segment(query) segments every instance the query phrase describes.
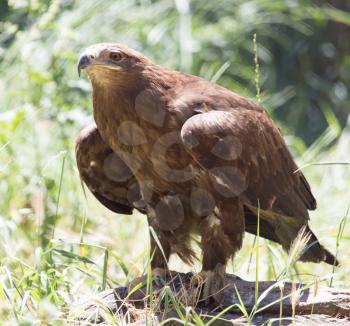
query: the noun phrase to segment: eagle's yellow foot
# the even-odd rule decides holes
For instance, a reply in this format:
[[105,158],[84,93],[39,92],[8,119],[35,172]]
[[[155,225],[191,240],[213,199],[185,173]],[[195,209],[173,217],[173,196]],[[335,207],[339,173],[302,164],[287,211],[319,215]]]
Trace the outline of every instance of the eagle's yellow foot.
[[192,280],[193,284],[201,288],[200,301],[203,301],[206,306],[209,302],[209,299],[212,298],[216,301],[220,302],[219,298],[221,293],[226,286],[225,270],[225,266],[219,263],[213,270],[203,271],[203,270],[199,273],[193,276]]
[[[168,275],[168,271],[167,269],[159,268],[153,268],[151,272],[151,280],[156,286],[161,287],[165,286],[166,282],[166,276]],[[141,284],[146,285],[149,278],[149,274],[147,274],[133,280],[133,281],[128,284],[128,291],[130,294],[130,292]]]
[[160,287],[161,286],[165,286],[166,282],[166,278],[168,275],[168,270],[163,268],[154,268],[156,269],[152,269],[152,280],[156,285]]

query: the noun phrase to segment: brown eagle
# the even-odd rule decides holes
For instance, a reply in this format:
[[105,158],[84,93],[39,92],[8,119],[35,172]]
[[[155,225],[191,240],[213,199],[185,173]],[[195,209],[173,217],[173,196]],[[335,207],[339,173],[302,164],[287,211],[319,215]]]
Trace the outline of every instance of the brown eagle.
[[81,177],[98,200],[109,209],[119,214],[132,214],[134,208],[145,214],[158,239],[151,234],[152,270],[157,276],[165,272],[169,256],[174,253],[187,263],[191,263],[195,256],[191,246],[192,235],[198,235],[202,238],[200,243],[203,254],[202,273],[208,278],[207,295],[214,283],[223,282],[222,278],[214,276],[222,275],[227,261],[240,249],[245,231],[256,234],[258,213],[260,217],[260,236],[279,243],[287,251],[301,229],[305,227],[310,236],[308,249],[301,257],[302,261],[337,263],[334,256],[321,245],[308,226],[309,215],[307,211],[316,209],[316,201],[303,174],[299,171],[278,129],[263,108],[248,99],[199,77],[167,69],[156,64],[141,54],[121,44],[104,43],[90,46],[79,58],[78,71],[85,69],[92,83],[93,112],[95,123],[82,131],[77,140],[76,150],[77,162]]

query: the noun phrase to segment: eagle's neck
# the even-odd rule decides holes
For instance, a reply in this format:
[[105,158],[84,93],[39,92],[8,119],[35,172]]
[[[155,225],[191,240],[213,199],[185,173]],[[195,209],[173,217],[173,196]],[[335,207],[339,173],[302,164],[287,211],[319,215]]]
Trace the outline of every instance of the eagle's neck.
[[117,131],[120,124],[124,121],[132,120],[133,121],[136,119],[134,109],[134,105],[135,97],[132,91],[109,87],[104,87],[104,85],[93,85],[93,115],[97,126],[102,136],[105,140],[113,135],[117,135]]
[[93,112],[95,121],[102,137],[109,145],[114,150],[119,149],[128,150],[119,141],[120,126],[127,125],[124,123],[135,126],[135,130],[140,128],[144,130],[153,130],[153,133],[147,133],[158,139],[165,112],[166,100],[163,96],[177,79],[165,76],[164,70],[157,69],[159,66],[151,66],[136,78],[126,81],[124,78],[124,84],[120,81],[109,79],[109,84],[92,80],[93,90]]

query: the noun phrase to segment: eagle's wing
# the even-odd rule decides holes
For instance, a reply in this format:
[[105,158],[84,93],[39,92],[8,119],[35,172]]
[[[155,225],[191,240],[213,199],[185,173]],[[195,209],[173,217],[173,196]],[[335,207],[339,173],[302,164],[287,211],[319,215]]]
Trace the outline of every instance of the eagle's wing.
[[114,212],[124,214],[132,214],[134,206],[133,203],[137,202],[140,198],[140,192],[138,184],[134,176],[130,170],[119,157],[102,139],[96,125],[92,124],[83,130],[78,137],[76,141],[76,159],[79,172],[82,179],[89,189],[102,204]]
[[[212,177],[215,190],[224,197],[233,197],[240,196],[246,205],[246,220],[254,214],[248,207],[260,207],[262,211],[280,213],[289,217],[271,220],[268,224],[264,222],[261,234],[272,240],[279,242],[287,250],[301,228],[307,225],[309,217],[308,210],[316,209],[316,201],[304,176],[301,171],[296,171],[297,167],[279,131],[265,111],[242,108],[234,108],[223,111],[214,110],[192,116],[184,124],[181,131],[181,138],[186,148],[191,155]],[[332,260],[333,256],[318,244],[316,237],[312,233],[312,240],[317,242],[301,259],[313,261]]]
[[264,111],[249,110],[237,108],[230,111],[212,111],[194,116],[187,121],[182,128],[181,135],[186,146],[198,162],[207,169],[219,180],[228,185],[227,194],[243,195],[253,205],[257,205],[259,199],[261,209],[280,210],[287,215],[293,216],[304,223],[308,220],[307,209],[316,209],[316,203],[309,186],[301,171],[295,172],[297,167],[278,129]]

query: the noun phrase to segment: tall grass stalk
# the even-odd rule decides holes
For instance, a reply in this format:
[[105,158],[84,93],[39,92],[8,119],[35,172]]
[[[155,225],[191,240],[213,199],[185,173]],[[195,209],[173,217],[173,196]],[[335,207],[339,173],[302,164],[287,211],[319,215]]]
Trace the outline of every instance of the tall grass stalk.
[[80,231],[80,236],[79,236],[81,244],[82,243],[84,243],[84,234],[85,226],[87,221],[88,203],[86,191],[85,186],[80,176],[81,175],[79,175],[81,187],[83,191],[83,194],[85,202],[84,214],[81,222]]
[[[258,199],[258,201],[257,227],[256,238],[254,239],[256,251],[256,256],[255,279],[255,304],[257,304],[259,293],[259,249],[260,227],[260,203]],[[254,33],[253,38],[253,49],[254,55],[255,73],[255,77],[256,95],[259,105],[261,101],[260,96],[260,69],[258,57],[257,40],[257,35],[258,34]]]
[[[349,205],[346,212],[345,216],[342,219],[339,226],[336,241],[336,247],[335,260],[337,260],[339,252],[340,241],[341,241],[346,224],[349,213],[350,205]],[[329,283],[329,286],[332,287],[333,281],[333,276],[335,272],[335,262],[334,262],[332,270],[332,276]]]
[[256,257],[255,278],[255,304],[257,304],[259,295],[259,249],[260,229],[260,203],[258,200],[258,205],[257,224],[256,244],[255,248],[256,248]]
[[256,93],[256,97],[259,104],[261,103],[261,99],[260,94],[261,90],[260,83],[260,66],[258,58],[257,39],[257,35],[255,32],[253,35],[253,51],[254,55],[255,73],[255,79]]
[[290,270],[295,267],[295,264],[300,257],[307,248],[311,237],[311,234],[307,233],[306,228],[307,227],[302,227],[298,233],[297,237],[294,239],[290,247],[288,254],[288,258],[284,271],[279,277],[280,278],[282,274],[285,277],[290,274]]
[[58,191],[56,203],[55,214],[52,227],[52,240],[54,237],[55,233],[55,229],[58,216],[59,205],[61,194],[62,187],[63,183],[63,177],[64,173],[65,165],[67,154],[66,150],[63,154],[63,156],[61,168],[60,178]]

